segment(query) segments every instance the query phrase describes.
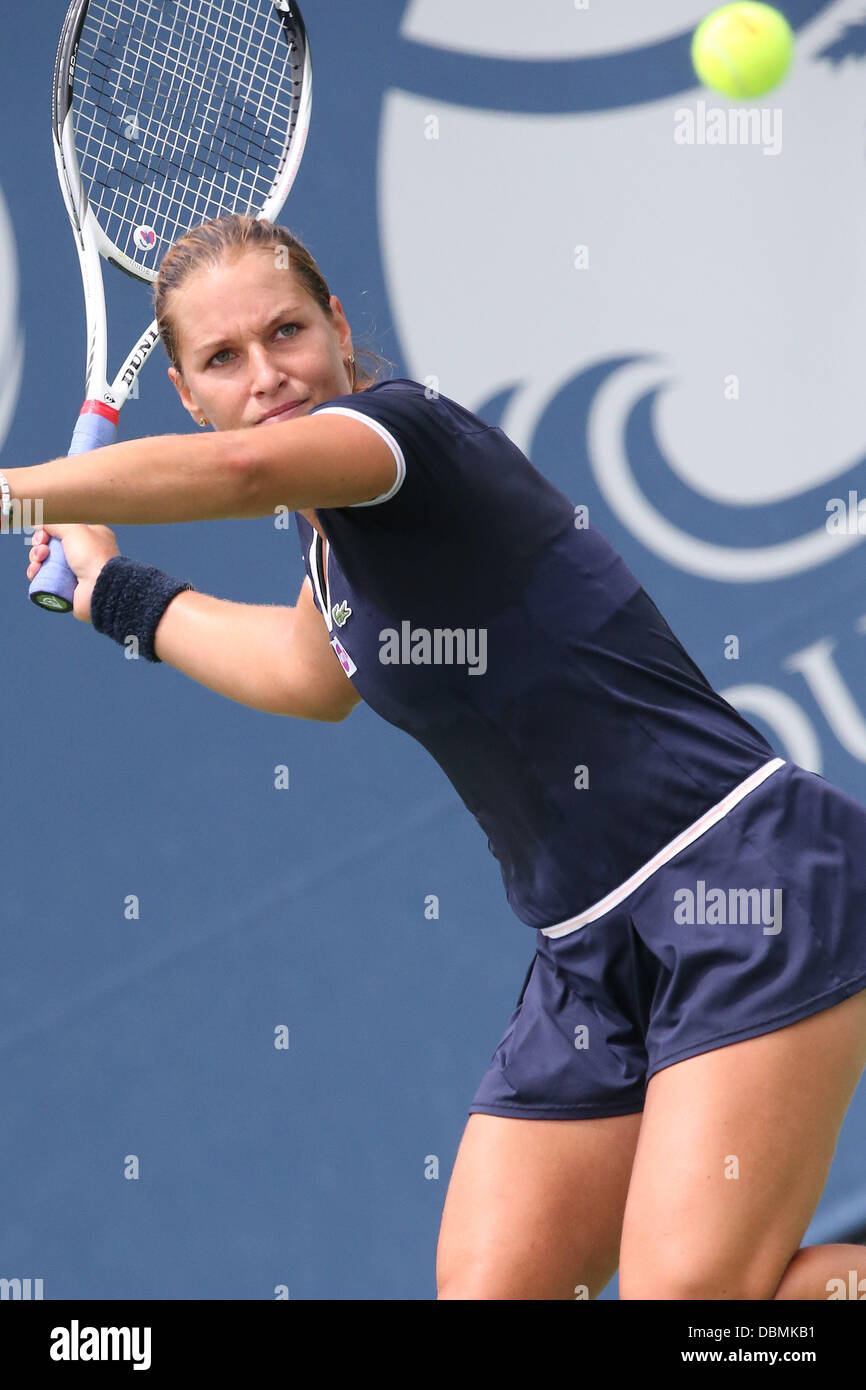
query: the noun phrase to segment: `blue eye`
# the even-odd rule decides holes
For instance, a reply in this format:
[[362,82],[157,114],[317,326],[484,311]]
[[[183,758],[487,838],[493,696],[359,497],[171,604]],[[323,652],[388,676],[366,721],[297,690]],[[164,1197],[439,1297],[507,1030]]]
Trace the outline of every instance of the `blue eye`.
[[[225,365],[225,361],[217,360],[232,352],[230,349],[222,349],[212,356],[207,365],[208,367]],[[288,322],[279,326],[277,330],[277,334],[281,335],[284,329],[300,330],[300,325],[295,322]],[[288,340],[297,335],[294,331]]]

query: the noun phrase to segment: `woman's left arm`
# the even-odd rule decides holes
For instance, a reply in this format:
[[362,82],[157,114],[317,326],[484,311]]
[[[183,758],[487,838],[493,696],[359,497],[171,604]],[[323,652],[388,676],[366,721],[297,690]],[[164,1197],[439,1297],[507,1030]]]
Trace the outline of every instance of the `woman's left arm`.
[[282,505],[291,511],[315,507],[338,507],[366,501],[388,491],[396,479],[396,461],[388,445],[374,429],[350,417],[322,414],[239,430],[200,435],[166,435],[128,441],[39,465],[2,470],[10,485],[12,499],[42,505],[39,523],[152,524],[266,516]]

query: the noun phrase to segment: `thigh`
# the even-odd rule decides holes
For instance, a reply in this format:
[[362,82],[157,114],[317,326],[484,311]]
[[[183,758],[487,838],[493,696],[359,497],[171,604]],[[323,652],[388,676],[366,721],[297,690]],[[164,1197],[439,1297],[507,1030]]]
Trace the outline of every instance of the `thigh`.
[[566,1300],[581,1296],[575,1286],[586,1285],[584,1297],[597,1298],[616,1271],[623,1213],[642,1114],[575,1120],[505,1118],[478,1113],[470,1115],[456,1159],[444,1207],[437,1259],[438,1297],[449,1299],[487,1299]]
[[645,1109],[625,1209],[620,1257],[620,1297],[650,1299],[771,1299],[814,1214],[828,1174],[844,1117],[866,1062],[866,990],[783,1028],[708,1051],[655,1072],[648,1083]]

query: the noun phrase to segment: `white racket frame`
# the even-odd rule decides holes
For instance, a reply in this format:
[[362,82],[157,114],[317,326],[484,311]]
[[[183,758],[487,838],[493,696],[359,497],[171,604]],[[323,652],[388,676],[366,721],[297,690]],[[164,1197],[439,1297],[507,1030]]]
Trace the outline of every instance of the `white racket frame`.
[[[155,318],[130,351],[112,382],[107,379],[108,338],[106,301],[102,260],[106,260],[140,281],[153,284],[159,271],[140,266],[114,244],[99,225],[84,189],[74,144],[74,112],[71,104],[59,133],[54,122],[53,139],[58,178],[76,242],[85,300],[87,349],[85,400],[98,400],[119,412],[128,399],[132,386],[160,338]],[[312,101],[312,70],[309,44],[307,40],[299,106],[294,135],[272,189],[257,217],[261,220],[275,220],[284,205],[300,165],[310,125]],[[60,43],[62,50],[71,25],[80,26],[81,3],[68,11]],[[291,10],[285,0],[271,0],[279,11]],[[74,53],[68,78],[74,74]]]

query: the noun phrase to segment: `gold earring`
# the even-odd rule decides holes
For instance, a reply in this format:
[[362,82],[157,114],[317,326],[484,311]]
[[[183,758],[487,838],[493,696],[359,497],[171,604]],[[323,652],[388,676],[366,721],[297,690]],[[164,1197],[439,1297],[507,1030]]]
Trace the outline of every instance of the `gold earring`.
[[205,417],[200,417],[199,422],[201,427],[207,426],[208,422]]
[[352,375],[352,383],[353,389],[356,382],[355,357],[352,354],[347,362],[343,363],[347,368],[351,367]]

